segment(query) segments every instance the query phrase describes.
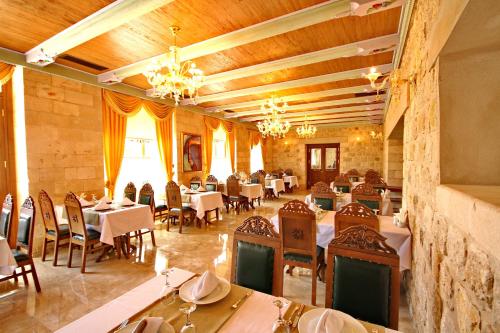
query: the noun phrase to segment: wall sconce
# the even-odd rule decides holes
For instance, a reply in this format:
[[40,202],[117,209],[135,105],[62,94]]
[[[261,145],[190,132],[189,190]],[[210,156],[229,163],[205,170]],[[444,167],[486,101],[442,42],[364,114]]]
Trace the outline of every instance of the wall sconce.
[[385,77],[381,83],[377,84],[376,80],[382,76],[383,74],[377,71],[376,67],[371,67],[369,74],[362,74],[363,77],[368,79],[372,88],[376,90],[377,94],[376,99],[380,101],[379,91],[386,88],[387,82],[390,81],[390,87],[393,91],[396,86],[400,86],[404,83],[409,82],[411,87],[415,87],[416,80],[415,76],[412,72],[407,78],[402,78],[400,69],[393,70],[390,74]]
[[376,67],[371,67],[370,70],[369,74],[363,74],[362,73],[363,77],[367,78],[370,82],[371,87],[376,90],[377,93],[376,100],[380,100],[380,98],[379,94],[380,90],[384,89],[390,76],[386,76],[381,83],[377,85],[376,81],[381,75],[382,77],[382,73],[378,72],[377,71]]
[[382,132],[378,132],[378,133],[374,131],[370,131],[369,136],[370,134],[370,137],[374,140],[382,140]]

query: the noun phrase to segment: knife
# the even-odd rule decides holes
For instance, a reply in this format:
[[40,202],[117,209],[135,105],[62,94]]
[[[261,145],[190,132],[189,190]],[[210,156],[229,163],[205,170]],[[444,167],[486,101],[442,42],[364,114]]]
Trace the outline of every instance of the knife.
[[233,309],[237,309],[241,302],[242,302],[254,292],[251,290],[244,295],[244,296],[234,303],[231,307]]
[[296,328],[298,324],[298,323],[303,311],[304,311],[305,305],[303,304],[302,303],[297,314],[293,321],[292,326],[292,328]]

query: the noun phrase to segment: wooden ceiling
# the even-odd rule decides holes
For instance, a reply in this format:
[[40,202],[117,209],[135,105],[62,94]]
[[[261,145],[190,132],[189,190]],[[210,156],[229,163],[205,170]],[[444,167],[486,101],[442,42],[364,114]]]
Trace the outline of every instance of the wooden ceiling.
[[[123,0],[119,3],[107,0],[68,1],[62,0],[0,0],[0,47],[14,51],[36,56],[42,47],[56,43],[60,50],[53,55],[56,63],[96,75],[96,81],[111,75],[118,76],[123,83],[146,90],[151,88],[140,71],[128,71],[129,65],[140,66],[147,59],[166,53],[173,42],[168,27],[174,25],[181,27],[176,44],[185,50],[193,50],[202,56],[192,59],[206,74],[208,83],[199,90],[199,106],[209,112],[244,121],[258,121],[261,117],[260,104],[272,96],[282,96],[288,100],[292,110],[286,112],[291,121],[300,122],[304,114],[322,124],[333,124],[357,122],[381,123],[384,97],[376,102],[368,81],[360,76],[371,66],[378,66],[390,71],[394,51],[399,41],[398,28],[403,0],[238,0],[141,0],[139,5],[132,0]],[[78,30],[78,25],[86,22],[96,30],[93,36],[88,28]],[[312,61],[313,52],[329,52],[325,57]],[[70,35],[82,38],[78,45],[74,46],[68,40]],[[242,31],[241,42],[231,36]],[[92,19],[107,23],[98,27]],[[215,46],[209,42],[220,37]],[[270,27],[263,32],[260,26]],[[248,71],[243,73],[241,69],[248,67]],[[67,33],[73,28],[74,35]],[[387,35],[387,41],[380,39]]]

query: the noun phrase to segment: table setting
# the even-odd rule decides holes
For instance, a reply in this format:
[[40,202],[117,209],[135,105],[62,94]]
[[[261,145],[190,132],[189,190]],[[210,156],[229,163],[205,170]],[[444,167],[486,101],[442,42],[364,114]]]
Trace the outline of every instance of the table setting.
[[[208,220],[206,217],[207,212],[220,209],[224,207],[221,193],[217,191],[206,191],[202,186],[197,190],[191,190],[186,187],[182,189],[181,185],[181,199],[183,203],[188,203],[192,209],[196,211],[196,217],[200,220],[205,219],[208,224]],[[201,187],[202,191],[199,191]]]

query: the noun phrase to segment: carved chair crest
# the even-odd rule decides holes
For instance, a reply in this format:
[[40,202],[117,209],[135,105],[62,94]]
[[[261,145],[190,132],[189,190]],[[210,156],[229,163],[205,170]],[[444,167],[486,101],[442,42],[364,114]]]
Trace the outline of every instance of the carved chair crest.
[[350,169],[347,173],[348,176],[359,176],[360,174],[357,169]]
[[288,168],[284,170],[284,173],[289,176],[292,176],[293,174],[293,170],[289,168]]
[[154,192],[152,187],[151,184],[147,183],[145,183],[142,187],[140,191],[140,195],[152,195]]
[[201,178],[199,176],[195,176],[191,178],[190,182],[195,183],[201,183]]
[[307,204],[305,202],[298,200],[293,200],[284,204],[284,205],[280,210],[281,212],[285,212],[297,214],[302,215],[315,215],[313,211],[309,209]]
[[321,181],[314,184],[311,189],[311,192],[315,194],[332,194],[333,192],[333,191],[327,183]]
[[218,181],[216,177],[212,175],[209,175],[206,180],[207,183],[218,183]]
[[334,183],[337,184],[350,184],[350,181],[347,174],[342,174],[340,175],[335,177]]
[[379,193],[373,188],[372,184],[367,183],[363,183],[358,185],[352,190],[352,194],[355,195],[371,196],[378,197],[379,195]]
[[377,218],[377,217],[370,208],[362,204],[358,203],[350,203],[346,205],[345,205],[336,213],[336,217],[343,216],[351,216],[361,218]]
[[274,238],[279,238],[279,235],[275,231],[273,225],[265,218],[261,216],[253,216],[246,219],[236,230],[238,232],[263,236]]
[[387,238],[383,236],[373,229],[365,225],[355,225],[347,228],[341,231],[338,236],[334,238],[330,244],[336,246],[340,246],[365,250],[368,250],[380,252],[388,254],[397,254],[396,250],[388,245],[385,241]]
[[6,195],[3,203],[3,207],[11,210],[13,205],[13,198],[11,194],[10,193]]
[[129,182],[126,186],[124,190],[125,193],[134,193],[135,195],[136,191],[136,188],[133,182]]

